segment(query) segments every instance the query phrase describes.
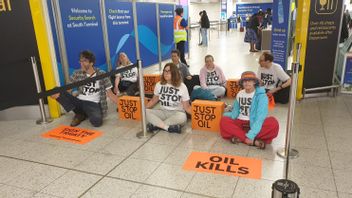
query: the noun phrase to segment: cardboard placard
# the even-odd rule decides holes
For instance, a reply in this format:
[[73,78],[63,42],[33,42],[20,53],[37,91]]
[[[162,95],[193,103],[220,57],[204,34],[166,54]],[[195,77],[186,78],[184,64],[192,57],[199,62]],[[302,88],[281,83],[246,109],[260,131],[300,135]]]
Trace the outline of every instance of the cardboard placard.
[[220,120],[224,111],[225,103],[220,101],[219,101],[196,100],[192,102],[192,129],[205,130],[207,131],[218,132],[220,128]]
[[226,86],[226,91],[227,89],[226,93],[227,97],[234,98],[235,98],[237,94],[241,89],[240,85],[239,84],[239,79],[229,79],[228,81],[227,79]]
[[144,86],[145,94],[153,94],[154,92],[154,88],[156,84],[156,83],[160,81],[160,74],[144,74]]
[[[141,119],[141,106],[140,97],[132,96],[123,96],[119,98],[118,107],[119,111],[119,118],[123,120],[135,120],[140,121]],[[146,103],[151,99],[146,98],[145,100],[145,104]]]
[[275,107],[275,101],[274,97],[271,93],[267,93],[268,101],[268,108],[269,110],[273,110]]
[[208,153],[204,152],[192,152],[185,163],[183,167],[184,170],[191,170],[189,171],[205,172],[232,176],[236,176],[256,179],[260,179],[262,172],[262,160],[251,158],[221,154]]
[[43,134],[42,133],[42,137],[47,138],[53,138],[55,139],[73,143],[78,144],[85,144],[102,135],[102,133],[101,132],[89,129],[83,129],[74,127],[66,126],[59,126],[59,127],[47,132]]

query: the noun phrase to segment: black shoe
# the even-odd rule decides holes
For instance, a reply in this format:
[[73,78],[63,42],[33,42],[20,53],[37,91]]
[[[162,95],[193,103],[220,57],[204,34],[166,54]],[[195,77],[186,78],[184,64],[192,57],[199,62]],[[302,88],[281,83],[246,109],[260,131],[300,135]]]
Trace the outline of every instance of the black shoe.
[[170,125],[168,129],[168,132],[173,133],[181,133],[181,125]]
[[147,128],[147,132],[153,133],[159,130],[159,128],[155,126],[150,123],[148,123],[146,127]]
[[70,126],[73,127],[77,126],[83,121],[87,118],[85,117],[87,116],[79,114],[75,114],[75,115],[72,121],[71,122]]

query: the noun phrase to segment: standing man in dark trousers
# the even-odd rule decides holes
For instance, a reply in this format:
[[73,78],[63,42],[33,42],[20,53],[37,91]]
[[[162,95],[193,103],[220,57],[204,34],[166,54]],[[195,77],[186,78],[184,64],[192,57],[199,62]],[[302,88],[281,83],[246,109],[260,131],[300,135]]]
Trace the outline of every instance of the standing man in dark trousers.
[[178,51],[179,49],[180,54],[180,58],[182,63],[186,64],[188,67],[188,65],[185,59],[185,43],[187,40],[187,33],[188,25],[186,21],[183,17],[183,8],[181,7],[179,7],[175,9],[176,15],[174,19],[174,38]]

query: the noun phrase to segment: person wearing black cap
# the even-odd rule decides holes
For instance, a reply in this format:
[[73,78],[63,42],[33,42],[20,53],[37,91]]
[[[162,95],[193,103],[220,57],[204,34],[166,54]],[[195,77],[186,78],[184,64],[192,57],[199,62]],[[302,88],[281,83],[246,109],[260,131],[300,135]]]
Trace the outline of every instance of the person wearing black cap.
[[175,9],[176,15],[174,19],[174,40],[178,49],[180,53],[180,58],[181,62],[187,65],[188,65],[185,59],[185,43],[187,40],[187,34],[186,30],[188,29],[188,25],[186,21],[183,17],[183,8],[181,7],[179,7]]
[[248,71],[241,74],[240,85],[243,89],[238,93],[234,102],[232,111],[225,113],[220,122],[220,128],[221,136],[225,139],[229,139],[232,143],[236,143],[242,142],[248,145],[253,145],[260,149],[265,149],[266,144],[270,144],[274,138],[278,135],[279,127],[278,121],[273,117],[267,117],[268,113],[268,98],[265,92],[265,89],[259,86],[259,81],[254,72]]

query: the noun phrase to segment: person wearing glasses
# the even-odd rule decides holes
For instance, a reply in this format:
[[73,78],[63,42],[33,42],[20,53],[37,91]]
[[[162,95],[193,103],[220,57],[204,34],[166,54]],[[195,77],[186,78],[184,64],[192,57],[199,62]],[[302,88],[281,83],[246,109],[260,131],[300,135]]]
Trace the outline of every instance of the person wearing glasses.
[[[138,71],[136,67],[133,68],[125,71],[121,73],[116,74],[114,91],[117,95],[121,95],[123,91],[127,93],[126,94],[130,96],[134,96],[139,94],[138,81]],[[116,69],[127,66],[132,65],[127,55],[123,52],[119,53],[119,58],[116,64]]]
[[[116,104],[118,104],[118,100],[117,96],[111,91],[112,85],[109,78],[104,78],[78,87],[78,96],[76,97],[65,91],[52,95],[51,97],[59,102],[67,112],[72,110],[75,114],[75,115],[70,125],[75,126],[79,125],[82,121],[88,118],[90,122],[94,127],[98,127],[102,125],[103,121],[103,117],[107,115],[107,96]],[[70,78],[70,82],[76,82],[104,74],[105,72],[98,68],[94,67],[95,61],[95,56],[92,52],[88,51],[81,51],[79,64],[80,62],[81,69],[75,71]]]
[[289,99],[289,95],[291,82],[291,78],[290,77],[283,69],[279,64],[273,62],[274,58],[273,55],[268,52],[264,52],[260,57],[259,59],[259,63],[260,67],[258,69],[257,75],[260,79],[267,93],[268,94],[272,94],[274,97],[275,103],[279,103],[284,104],[288,103]]
[[[182,81],[179,69],[177,67],[174,63],[167,63],[164,67],[160,82],[155,85],[154,94],[153,98],[149,102],[146,106],[147,130],[150,132],[154,132],[158,130],[163,130],[167,131],[171,133],[181,133],[181,129],[182,125],[186,123],[187,119],[186,112],[191,114],[191,109],[189,101],[190,99],[186,85]],[[159,101],[160,103],[160,108],[156,109],[152,109]]]

